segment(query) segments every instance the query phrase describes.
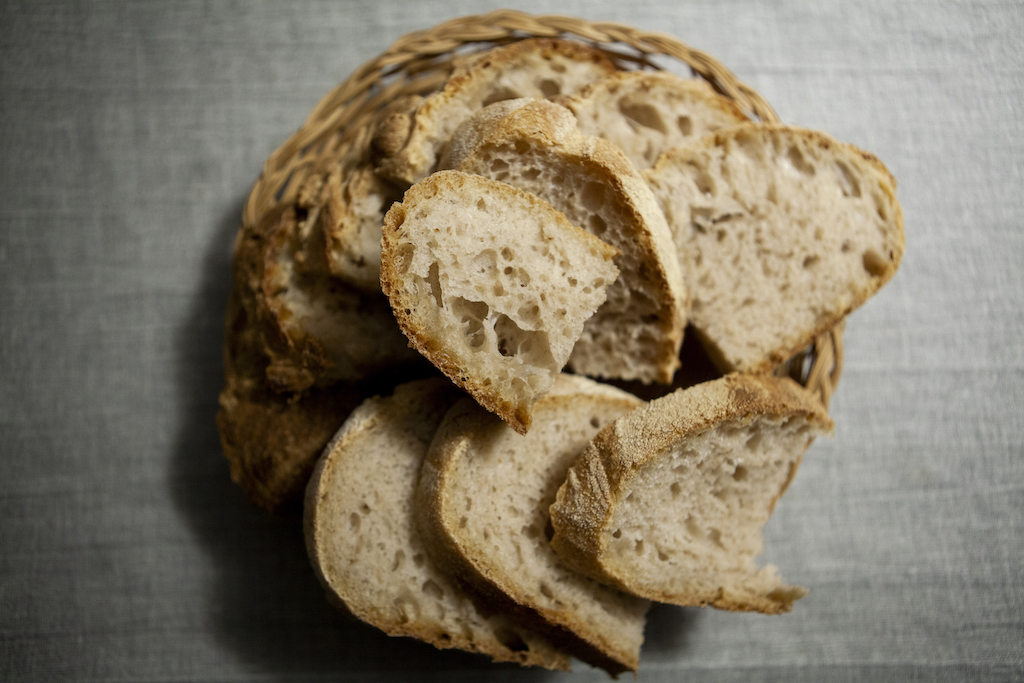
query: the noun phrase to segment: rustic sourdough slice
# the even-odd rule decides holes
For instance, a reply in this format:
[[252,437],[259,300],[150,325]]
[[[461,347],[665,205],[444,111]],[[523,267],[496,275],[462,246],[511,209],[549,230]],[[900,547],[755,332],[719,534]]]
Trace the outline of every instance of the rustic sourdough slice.
[[568,358],[585,322],[605,299],[605,290],[619,273],[612,262],[615,249],[573,225],[543,200],[505,184],[455,171],[441,171],[414,185],[386,215],[382,245],[381,284],[400,326],[416,349],[482,404],[523,434],[529,429],[532,404],[549,389]]
[[692,300],[690,320],[711,356],[723,371],[766,371],[796,353],[862,303],[893,276],[904,253],[903,216],[895,195],[896,182],[883,164],[871,155],[816,131],[765,124],[746,124],[712,133],[693,145],[666,152],[656,166],[645,173],[672,229]]
[[569,221],[621,250],[616,262],[621,275],[608,289],[606,301],[587,322],[567,364],[575,372],[602,377],[668,383],[677,369],[688,304],[672,236],[661,210],[644,180],[617,148],[603,139],[581,136],[570,110],[545,100],[520,99],[493,104],[466,121],[453,135],[448,163],[459,162],[459,170],[490,177],[535,194],[566,215]]
[[613,674],[637,668],[648,602],[601,585],[568,569],[556,557],[547,540],[548,508],[570,465],[601,426],[642,404],[637,398],[618,390],[577,376],[561,375],[550,393],[536,403],[534,428],[523,438],[467,399],[455,405],[442,421],[423,466],[417,494],[423,533],[438,560],[507,610],[547,625],[552,639],[570,653]]
[[308,184],[314,187],[300,196],[296,203],[268,216],[254,229],[240,231],[235,248],[235,279],[253,323],[259,326],[263,349],[270,361],[266,370],[269,386],[281,392],[300,392],[313,387],[325,387],[340,381],[358,381],[392,365],[414,361],[418,356],[409,348],[392,315],[387,301],[381,294],[360,291],[331,276],[326,263],[319,197],[321,176],[313,176]]
[[612,74],[589,85],[577,95],[560,97],[556,101],[573,111],[583,134],[601,137],[618,146],[639,170],[653,167],[662,152],[697,140],[709,133],[745,122],[747,118],[733,101],[719,94],[704,80],[685,79],[669,72],[659,71],[624,71]]
[[816,436],[831,433],[833,424],[819,402],[790,379],[750,375],[730,375],[665,396],[619,419],[602,430],[573,465],[550,510],[554,534],[551,544],[566,565],[608,584],[649,599],[683,605],[712,605],[723,609],[783,613],[807,591],[783,584],[771,564],[759,570],[753,560],[762,550],[761,531],[777,501],[791,481],[807,447]]
[[357,388],[342,382],[323,389],[312,389],[298,396],[273,392],[266,378],[267,359],[260,349],[259,332],[239,302],[237,289],[232,294],[227,308],[224,355],[225,385],[220,394],[216,420],[224,454],[229,461],[231,478],[253,503],[272,512],[283,512],[300,502],[317,457],[347,417],[362,401],[364,394]]
[[444,649],[455,648],[490,656],[493,660],[568,670],[568,656],[558,651],[546,638],[514,622],[507,614],[482,612],[468,595],[431,560],[415,524],[418,513],[413,502],[419,470],[435,430],[451,404],[462,395],[447,379],[435,378],[398,386],[392,396],[369,399],[352,414],[320,458],[307,490],[304,522],[308,552],[318,577],[331,599],[356,617],[392,636],[412,636]]
[[[485,105],[504,100],[525,97],[541,98],[574,93],[587,84],[615,71],[615,65],[599,50],[577,42],[557,39],[538,38],[521,41],[489,51],[455,71],[442,91],[426,98],[416,111],[408,128],[399,132],[388,126],[380,128],[377,135],[390,141],[382,147],[395,148],[395,138],[406,137],[405,144],[393,155],[384,157],[377,165],[379,173],[392,180],[412,184],[427,176],[434,168],[450,136],[461,122]],[[406,125],[405,121],[396,118],[396,125]]]

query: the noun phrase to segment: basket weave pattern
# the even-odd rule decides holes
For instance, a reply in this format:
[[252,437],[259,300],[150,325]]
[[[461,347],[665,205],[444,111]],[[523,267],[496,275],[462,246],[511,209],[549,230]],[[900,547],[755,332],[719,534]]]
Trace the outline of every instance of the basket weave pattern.
[[[615,22],[590,22],[577,18],[553,15],[535,16],[511,10],[500,10],[486,14],[462,17],[400,37],[388,50],[361,66],[318,103],[301,127],[268,157],[243,209],[243,229],[256,226],[264,216],[295,200],[299,188],[310,174],[333,164],[354,163],[369,147],[376,112],[390,101],[405,95],[426,95],[442,88],[458,57],[525,38],[575,38],[602,50],[623,68],[657,68],[651,58],[670,57],[688,66],[694,75],[707,81],[720,93],[730,98],[750,117],[769,123],[780,121],[769,103],[711,56],[692,48],[666,34],[646,32]],[[826,408],[840,377],[843,355],[842,340],[843,322],[818,338],[815,343],[778,368],[775,373],[789,375],[819,396]]]

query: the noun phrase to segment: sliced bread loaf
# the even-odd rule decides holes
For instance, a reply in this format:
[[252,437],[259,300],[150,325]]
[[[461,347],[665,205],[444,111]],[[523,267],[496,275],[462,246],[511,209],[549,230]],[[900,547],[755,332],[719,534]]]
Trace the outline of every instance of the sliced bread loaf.
[[666,71],[622,71],[610,75],[587,86],[578,95],[561,97],[556,100],[573,111],[583,134],[601,137],[618,146],[639,170],[653,167],[662,152],[695,141],[716,130],[746,122],[747,118],[733,101],[719,94],[704,80],[685,79]]
[[762,528],[792,478],[807,447],[816,436],[831,433],[832,422],[817,400],[791,380],[768,376],[730,375],[665,396],[619,419],[601,431],[570,470],[550,511],[554,532],[552,546],[567,566],[630,593],[661,602],[773,613],[786,612],[806,591],[782,583],[772,565],[757,569],[753,559],[762,552]]
[[520,436],[468,399],[456,404],[446,416],[435,437],[422,470],[417,494],[423,531],[438,561],[509,611],[547,625],[557,644],[581,659],[615,674],[625,670],[636,671],[648,602],[606,587],[570,570],[557,559],[547,540],[548,509],[569,467],[599,428],[642,403],[625,392],[580,377],[561,375],[551,392],[535,405],[534,427],[526,437]]
[[443,649],[456,648],[489,656],[494,660],[568,670],[568,658],[543,637],[513,621],[507,614],[481,612],[471,598],[432,561],[416,528],[418,512],[412,503],[420,467],[436,428],[452,403],[462,394],[447,379],[437,378],[400,385],[390,397],[369,399],[354,412],[325,450],[307,488],[304,519],[307,547],[314,568],[329,597],[350,613],[390,635],[415,637]]
[[[578,42],[555,39],[538,38],[519,41],[507,46],[493,49],[457,69],[441,91],[426,98],[413,115],[411,125],[399,119],[394,126],[384,126],[378,129],[378,137],[387,141],[385,145],[377,144],[378,148],[400,149],[379,161],[377,168],[383,176],[395,181],[412,184],[425,177],[432,171],[450,136],[462,121],[487,104],[504,100],[525,97],[541,98],[574,93],[587,84],[615,71],[616,67],[602,52]],[[395,138],[406,140],[399,148]]]
[[[319,202],[304,197],[319,197],[319,189],[301,195],[297,204],[268,215],[255,229],[240,231],[235,248],[235,279],[251,322],[258,326],[264,352],[270,360],[265,373],[270,387],[283,392],[300,392],[313,387],[324,387],[340,381],[357,381],[394,364],[413,361],[417,358],[398,328],[386,299],[378,293],[362,292],[331,276],[327,267]],[[312,176],[313,180],[322,181],[322,177]]]
[[412,187],[386,215],[382,243],[381,284],[399,324],[415,348],[487,408],[524,434],[529,429],[532,404],[547,391],[566,362],[585,322],[605,299],[605,291],[619,273],[612,262],[616,250],[568,222],[563,215],[539,198],[505,184],[454,171],[441,171]]
[[666,152],[655,167],[644,173],[669,220],[693,303],[689,318],[713,360],[724,371],[762,372],[784,361],[861,304],[894,275],[904,252],[903,217],[895,196],[896,182],[883,164],[873,156],[818,132],[769,124],[745,124],[711,134],[693,145]]
[[620,151],[607,141],[579,134],[571,111],[546,100],[520,99],[493,104],[466,121],[453,135],[448,163],[459,162],[459,170],[499,180],[539,196],[565,215],[569,222],[588,231],[617,248],[620,276],[608,289],[606,301],[586,323],[567,365],[576,372],[608,378],[670,382],[677,366],[688,304],[672,236],[664,217],[647,184]]

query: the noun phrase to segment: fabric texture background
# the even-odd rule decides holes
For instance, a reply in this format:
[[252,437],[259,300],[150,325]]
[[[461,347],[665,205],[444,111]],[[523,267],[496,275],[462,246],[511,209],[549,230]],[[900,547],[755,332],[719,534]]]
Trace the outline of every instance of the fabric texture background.
[[[470,654],[443,652],[348,621],[327,604],[308,563],[298,522],[269,516],[249,504],[230,481],[213,420],[221,381],[222,315],[229,288],[230,249],[244,199],[266,156],[289,135],[330,88],[405,32],[501,6],[488,0],[112,3],[22,1],[0,4],[0,679],[20,681],[472,681],[608,680],[583,664],[569,675],[492,665]],[[847,322],[845,371],[832,405],[837,434],[814,445],[765,532],[765,559],[811,593],[783,618],[657,606],[650,616],[640,681],[1011,680],[1024,678],[1024,5],[1017,2],[620,2],[519,2],[519,9],[617,21],[668,33],[715,56],[772,103],[784,121],[822,130],[877,154],[896,175],[906,220],[907,254],[897,277]]]

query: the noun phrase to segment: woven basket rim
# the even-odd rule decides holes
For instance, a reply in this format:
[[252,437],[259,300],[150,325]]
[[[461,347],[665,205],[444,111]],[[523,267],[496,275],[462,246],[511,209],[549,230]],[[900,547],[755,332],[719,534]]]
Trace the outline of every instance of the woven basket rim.
[[[643,31],[620,22],[591,22],[580,18],[557,14],[533,15],[516,10],[502,9],[483,14],[462,16],[403,35],[382,53],[356,68],[350,76],[328,92],[312,110],[302,125],[267,158],[243,208],[242,229],[252,229],[267,215],[292,202],[306,177],[326,163],[340,163],[355,146],[367,144],[372,113],[400,94],[424,94],[439,90],[446,77],[445,68],[457,54],[530,38],[555,38],[576,40],[605,51],[622,65],[632,62],[636,68],[661,69],[651,58],[667,57],[690,68],[693,75],[710,83],[718,92],[734,101],[745,113],[763,122],[780,122],[774,110],[754,89],[740,81],[733,73],[713,57],[665,33]],[[818,396],[827,409],[843,368],[843,321],[776,370],[775,374],[790,376]]]

